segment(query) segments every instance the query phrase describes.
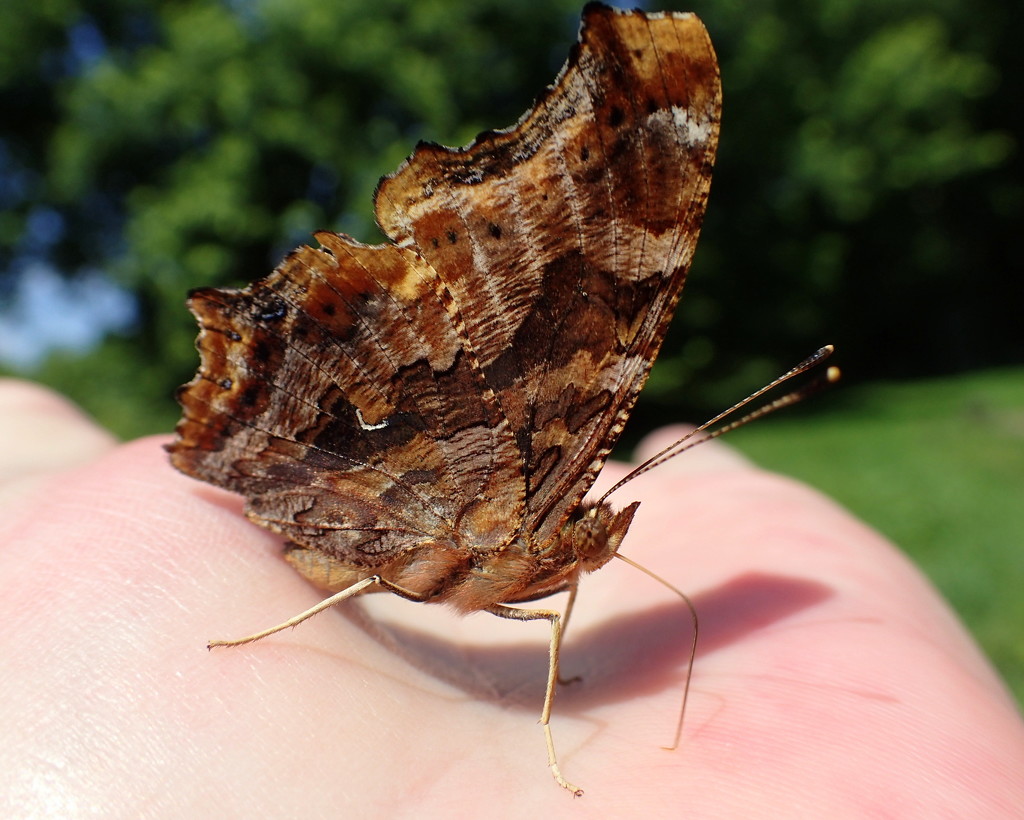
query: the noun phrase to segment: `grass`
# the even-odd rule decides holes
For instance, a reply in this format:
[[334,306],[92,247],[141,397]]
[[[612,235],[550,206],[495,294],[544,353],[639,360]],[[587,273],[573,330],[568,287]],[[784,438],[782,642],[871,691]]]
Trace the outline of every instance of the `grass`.
[[728,442],[765,467],[794,476],[826,492],[899,545],[933,581],[959,613],[1011,687],[1020,703],[1024,703],[1024,522],[1024,369],[1005,369],[935,380],[834,389],[830,395],[813,399],[799,415],[784,415],[749,426],[728,436]]

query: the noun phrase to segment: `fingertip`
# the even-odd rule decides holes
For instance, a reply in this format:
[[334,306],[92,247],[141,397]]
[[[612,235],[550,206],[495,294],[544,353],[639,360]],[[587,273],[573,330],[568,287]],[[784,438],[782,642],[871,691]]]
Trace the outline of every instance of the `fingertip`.
[[98,425],[70,400],[47,388],[24,380],[7,378],[0,381],[0,504],[9,505],[49,475],[92,461],[116,446],[116,438]]

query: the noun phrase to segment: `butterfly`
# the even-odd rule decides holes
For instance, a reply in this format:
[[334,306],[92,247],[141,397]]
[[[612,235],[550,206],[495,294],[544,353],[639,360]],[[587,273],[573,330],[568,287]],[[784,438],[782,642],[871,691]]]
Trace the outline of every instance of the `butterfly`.
[[188,305],[199,321],[200,370],[178,393],[184,412],[169,450],[172,464],[184,473],[243,495],[247,517],[287,539],[286,558],[303,576],[334,594],[314,608],[272,629],[227,644],[243,643],[269,635],[358,593],[388,591],[407,599],[520,620],[549,620],[551,661],[542,717],[550,767],[559,785],[580,794],[559,769],[548,722],[558,673],[561,615],[528,604],[557,592],[575,590],[581,576],[606,564],[616,554],[637,509],[583,500],[619,436],[662,343],[693,257],[705,209],[719,131],[721,92],[717,62],[706,29],[693,14],[624,12],[593,3],[584,9],[579,40],[558,77],[513,128],[485,132],[463,149],[421,143],[396,172],[380,180],[375,196],[376,220],[389,241],[376,247],[330,231],[315,234],[319,247],[299,247],[267,276],[240,290],[205,288],[190,293]]

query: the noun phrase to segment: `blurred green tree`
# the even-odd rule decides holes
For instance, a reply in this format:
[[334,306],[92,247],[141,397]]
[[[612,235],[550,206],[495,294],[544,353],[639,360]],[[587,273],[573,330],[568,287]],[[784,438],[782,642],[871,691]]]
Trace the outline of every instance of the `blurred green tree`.
[[[135,293],[141,310],[137,326],[86,354],[54,354],[38,373],[126,436],[170,427],[176,414],[171,391],[195,369],[194,326],[181,301],[190,286],[251,282],[318,227],[334,228],[374,242],[371,198],[378,176],[394,169],[420,138],[462,145],[481,129],[512,123],[560,67],[577,24],[579,2],[470,0],[326,0],[184,0],[171,4],[126,0],[8,0],[0,12],[0,107],[7,113],[0,137],[0,262],[8,274],[34,252],[67,273],[98,268]],[[912,375],[1021,358],[1008,321],[1024,295],[1009,252],[1024,209],[1024,195],[1012,133],[1019,124],[1020,73],[1000,72],[999,59],[1013,60],[1022,16],[991,1],[967,9],[949,0],[829,0],[823,3],[702,1],[689,4],[707,22],[721,59],[726,102],[722,144],[707,225],[687,296],[646,398],[647,412],[682,418],[726,403],[824,341],[839,342],[847,370],[867,376]],[[40,208],[59,215],[63,230],[44,248],[29,247],[30,221]]]
[[1009,253],[1024,212],[1024,192],[1016,147],[1019,119],[1020,76],[1000,71],[999,61],[1021,27],[1022,16],[990,2],[966,6],[945,0],[833,0],[821,3],[716,1],[691,3],[709,27],[720,58],[725,100],[721,145],[705,229],[692,280],[666,349],[680,353],[663,358],[646,400],[670,407],[682,384],[701,384],[702,400],[722,407],[822,342],[836,342],[847,380],[918,376],[1022,360],[1024,344],[1013,317],[1024,298],[1024,279]]

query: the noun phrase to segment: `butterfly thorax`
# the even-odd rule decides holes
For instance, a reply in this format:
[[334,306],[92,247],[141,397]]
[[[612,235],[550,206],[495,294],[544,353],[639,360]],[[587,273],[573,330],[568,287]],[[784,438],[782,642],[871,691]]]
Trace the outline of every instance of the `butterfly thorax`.
[[[570,517],[550,543],[539,549],[505,550],[484,562],[479,570],[492,578],[497,599],[489,603],[515,604],[538,600],[572,587],[580,576],[600,568],[610,561],[622,544],[639,504],[637,502],[615,513],[608,504],[584,504]],[[452,604],[470,611],[481,607],[474,595],[478,587],[475,574]]]
[[450,579],[451,583],[437,595],[436,600],[446,603],[461,611],[472,612],[497,604],[515,604],[539,599],[563,590],[574,584],[579,575],[592,572],[611,560],[621,544],[637,508],[637,502],[616,513],[608,504],[583,504],[547,544],[537,545],[526,534],[499,551],[481,555],[461,577]]

